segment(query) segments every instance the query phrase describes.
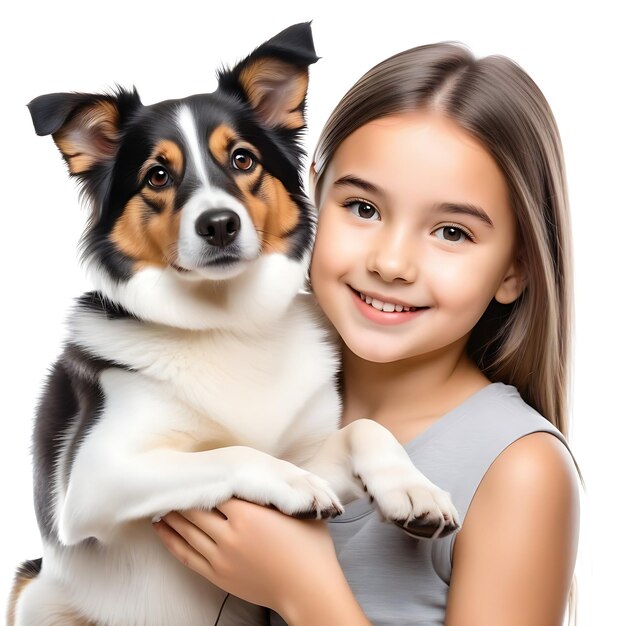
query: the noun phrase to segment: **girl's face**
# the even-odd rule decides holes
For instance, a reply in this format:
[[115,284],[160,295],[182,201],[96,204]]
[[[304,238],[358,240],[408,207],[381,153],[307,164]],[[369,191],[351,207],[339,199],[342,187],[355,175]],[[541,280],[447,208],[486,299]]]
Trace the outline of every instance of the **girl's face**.
[[375,120],[359,128],[340,145],[326,171],[320,194],[320,212],[311,268],[311,283],[318,302],[351,351],[365,360],[384,363],[464,346],[470,333],[494,296],[500,303],[511,303],[524,287],[517,263],[516,225],[503,175],[487,151],[453,121],[436,113],[422,111],[399,114]]

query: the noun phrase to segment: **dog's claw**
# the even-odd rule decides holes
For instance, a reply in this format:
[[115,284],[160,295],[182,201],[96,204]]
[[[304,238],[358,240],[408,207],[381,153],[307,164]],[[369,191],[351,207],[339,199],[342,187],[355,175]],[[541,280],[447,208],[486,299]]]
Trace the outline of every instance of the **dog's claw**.
[[408,520],[393,520],[394,523],[408,534],[414,537],[428,539],[445,537],[459,530],[460,526],[452,520],[446,517],[441,521],[433,520],[432,516],[426,513]]
[[368,488],[366,493],[379,511],[382,519],[391,521],[413,537],[432,539],[448,536],[460,528],[460,519],[449,494],[426,479],[414,466],[399,462],[385,467],[374,468],[369,472],[360,472],[363,482]]
[[308,510],[295,513],[291,516],[298,519],[306,520],[325,519],[337,517],[337,516],[342,514],[343,510],[334,504],[330,506],[322,509],[316,507]]

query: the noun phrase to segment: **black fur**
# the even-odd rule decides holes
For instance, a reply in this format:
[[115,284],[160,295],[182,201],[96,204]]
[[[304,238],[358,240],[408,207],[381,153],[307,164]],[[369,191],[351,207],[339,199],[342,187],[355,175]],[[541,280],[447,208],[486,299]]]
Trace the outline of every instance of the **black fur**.
[[38,408],[33,437],[34,479],[34,497],[38,524],[42,536],[48,540],[57,540],[52,518],[54,474],[59,452],[58,446],[75,427],[69,446],[70,452],[65,473],[62,479],[66,485],[80,443],[97,423],[103,405],[104,397],[98,382],[98,374],[103,370],[114,366],[128,370],[124,365],[92,357],[81,348],[70,343],[66,347],[62,355],[52,368],[47,380]]
[[[36,131],[40,135],[55,134],[83,110],[100,102],[105,102],[114,106],[117,112],[117,138],[114,153],[104,155],[86,171],[75,174],[92,208],[92,214],[81,245],[83,258],[92,257],[106,270],[114,281],[126,281],[132,277],[133,261],[111,243],[110,235],[129,199],[138,193],[144,182],[137,179],[136,174],[151,152],[156,141],[168,138],[179,144],[183,141],[173,120],[177,107],[184,103],[192,110],[199,132],[209,134],[218,124],[229,123],[245,139],[257,147],[262,157],[263,168],[279,179],[301,209],[299,221],[291,233],[289,257],[301,260],[312,241],[314,226],[307,200],[302,193],[302,178],[300,170],[304,153],[300,140],[304,125],[299,128],[271,127],[261,120],[248,101],[238,79],[247,63],[263,57],[277,58],[296,67],[305,68],[318,60],[313,45],[310,22],[289,27],[259,47],[231,70],[222,69],[218,73],[218,89],[210,94],[195,95],[179,100],[170,100],[147,106],[142,104],[136,89],[129,90],[119,87],[111,94],[54,93],[37,97],[28,105]],[[229,174],[205,154],[206,164],[211,183],[237,197],[241,194]],[[178,183],[175,204],[179,210],[200,183],[192,173],[185,172]],[[299,108],[304,110],[304,99]]]
[[[104,149],[97,154],[98,141],[94,141],[96,158],[74,174],[91,206],[91,215],[81,243],[83,257],[92,257],[114,282],[128,281],[133,274],[134,261],[118,249],[111,238],[111,234],[127,203],[144,185],[137,174],[159,140],[167,139],[185,145],[175,118],[177,109],[184,103],[190,109],[199,132],[208,134],[220,124],[228,124],[258,149],[264,169],[281,181],[301,210],[299,221],[290,235],[290,257],[300,260],[312,244],[314,223],[308,199],[303,195],[301,172],[303,150],[298,141],[303,128],[271,127],[258,117],[238,82],[238,77],[247,62],[265,56],[276,57],[299,68],[305,68],[316,60],[309,24],[300,24],[287,29],[258,48],[231,71],[220,70],[218,90],[210,94],[194,95],[181,100],[170,100],[147,106],[142,104],[136,89],[129,90],[119,87],[111,94],[54,93],[37,97],[28,105],[37,134],[59,136],[65,125],[77,122],[85,111],[104,103],[114,111],[115,132],[102,137]],[[33,441],[35,509],[41,534],[48,541],[57,541],[53,520],[54,481],[60,453],[67,446],[66,466],[60,480],[66,484],[80,443],[98,422],[104,403],[103,393],[98,381],[100,372],[107,368],[129,368],[124,364],[96,358],[70,340],[49,374],[38,406]],[[113,322],[138,318],[99,292],[89,292],[80,297],[75,308],[95,312]],[[207,172],[212,184],[237,197],[242,194],[229,172],[205,154]],[[190,167],[177,182],[175,210],[181,209],[200,183]],[[31,563],[23,573],[39,572],[41,560]],[[64,154],[69,164],[76,155]],[[90,133],[83,125],[81,132]]]
[[25,561],[21,564],[16,573],[16,578],[23,579],[30,579],[34,578],[38,575],[41,570],[42,564],[42,558],[37,558],[39,559]]

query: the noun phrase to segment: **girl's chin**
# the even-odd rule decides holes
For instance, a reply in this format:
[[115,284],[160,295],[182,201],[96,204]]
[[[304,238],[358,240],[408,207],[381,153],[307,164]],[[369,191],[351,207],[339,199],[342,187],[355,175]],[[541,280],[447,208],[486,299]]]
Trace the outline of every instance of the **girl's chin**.
[[363,341],[350,341],[349,337],[347,342],[344,337],[342,338],[345,351],[346,349],[355,356],[365,361],[381,364],[395,362],[411,357],[402,349],[396,349],[387,342],[364,343]]

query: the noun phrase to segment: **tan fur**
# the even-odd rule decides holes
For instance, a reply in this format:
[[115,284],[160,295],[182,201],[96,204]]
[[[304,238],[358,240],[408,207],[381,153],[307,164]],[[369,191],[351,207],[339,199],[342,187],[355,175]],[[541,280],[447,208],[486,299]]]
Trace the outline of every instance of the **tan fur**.
[[161,164],[167,167],[171,172],[180,177],[182,175],[184,166],[184,156],[179,146],[174,142],[170,140],[162,140],[156,144],[150,157],[143,166],[140,171],[140,180],[144,178],[150,168],[156,165]]
[[[290,198],[281,181],[268,174],[259,164],[249,172],[241,171],[235,175],[235,182],[243,195],[244,203],[261,238],[263,252],[274,252],[287,253],[289,248],[283,236],[297,225],[299,211],[298,206]],[[229,166],[230,153],[236,148],[245,148],[256,155],[256,150],[252,145],[240,140],[233,129],[225,125],[219,125],[209,137],[209,148],[215,159],[225,167]],[[256,195],[250,192],[262,175],[263,180]]]
[[270,126],[279,125],[289,128],[301,128],[304,124],[304,119],[302,111],[296,110],[303,102],[308,86],[308,71],[304,67],[296,76],[292,65],[277,59],[261,58],[248,65],[240,74],[240,82],[252,106]]
[[89,107],[82,115],[77,115],[59,131],[53,134],[53,138],[68,163],[71,174],[78,174],[87,170],[96,163],[114,156],[117,146],[118,110],[111,102],[101,101]]
[[217,161],[224,166],[228,165],[229,155],[227,147],[237,140],[237,135],[233,129],[223,124],[216,127],[209,138],[209,149]]
[[288,246],[284,236],[296,226],[298,220],[299,210],[297,205],[290,197],[280,180],[267,175],[262,185],[267,194],[269,203],[272,208],[268,213],[263,240],[263,250],[270,252],[275,251],[283,253],[288,253]]
[[16,576],[8,601],[7,609],[6,622],[7,626],[14,626],[15,622],[15,612],[18,599],[21,594],[29,583],[31,583],[34,579],[30,577],[22,576]]
[[68,610],[58,614],[57,622],[53,626],[99,626],[94,622],[90,621],[73,611]]
[[[139,195],[133,197],[127,204],[122,215],[118,220],[111,234],[111,239],[119,250],[137,262],[136,270],[143,266],[152,265],[163,267],[176,262],[177,249],[176,247],[180,223],[180,213],[174,213],[175,188],[171,186],[157,191],[145,185]],[[140,182],[154,165],[163,164],[174,176],[181,176],[184,165],[184,156],[177,144],[168,140],[163,140],[157,144],[152,154],[141,169],[139,174]],[[160,207],[161,213],[156,214],[145,201],[146,199]]]
[[[264,171],[261,165],[258,165],[249,172],[242,171],[236,174],[235,181],[242,194],[244,203],[261,238],[263,252],[273,252],[288,253],[289,247],[283,236],[297,225],[299,210],[280,181]],[[214,158],[225,167],[229,167],[230,155],[235,148],[244,148],[258,156],[254,147],[239,139],[236,131],[222,123],[209,136],[209,148]],[[255,196],[251,191],[262,175],[263,180]]]
[[288,242],[283,238],[297,223],[299,210],[280,181],[264,171],[261,187],[257,195],[253,195],[250,190],[256,178],[249,181],[240,176],[236,182],[244,195],[244,203],[261,238],[263,252],[274,252],[287,253],[289,249]]
[[[24,576],[16,576],[9,598],[8,603],[6,619],[6,626],[15,626],[16,610],[18,599],[26,587],[37,577]],[[55,616],[56,620],[54,623],[50,622],[49,626],[98,626],[97,624],[86,619],[71,609],[67,609],[59,613]]]
[[237,440],[226,428],[214,422],[210,439],[198,439],[192,432],[173,431],[159,438],[150,440],[150,448],[146,447],[145,451],[161,448],[169,450],[178,450],[184,452],[202,452],[213,449],[237,445]]

